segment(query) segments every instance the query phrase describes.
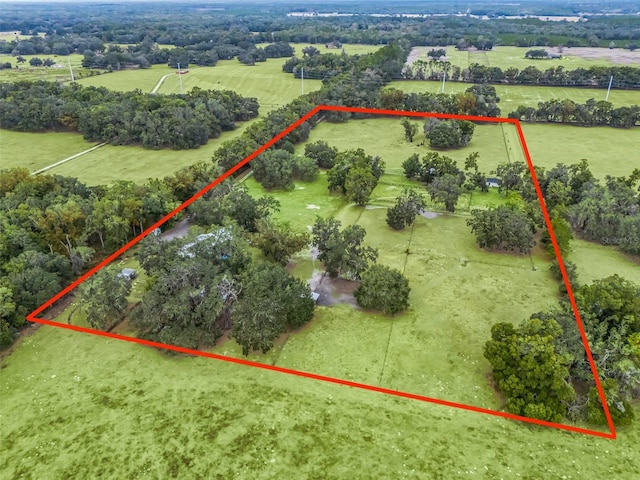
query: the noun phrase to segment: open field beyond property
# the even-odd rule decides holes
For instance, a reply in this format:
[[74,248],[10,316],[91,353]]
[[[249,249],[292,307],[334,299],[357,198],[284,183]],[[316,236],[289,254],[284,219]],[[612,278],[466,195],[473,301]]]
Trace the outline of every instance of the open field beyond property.
[[[554,99],[562,100],[567,99],[572,100],[577,103],[584,103],[591,98],[597,101],[606,99],[606,89],[567,87],[531,86],[515,85],[494,85],[497,95],[500,99],[498,106],[501,110],[502,115],[506,116],[520,105],[537,107],[539,102],[548,101]],[[442,82],[436,81],[405,80],[391,82],[386,88],[395,88],[408,93],[420,93],[424,92],[437,93],[442,93]],[[640,105],[640,91],[634,90],[620,90],[612,89],[607,100],[617,107],[621,106]],[[445,93],[450,94],[466,91],[472,84],[460,82],[445,82]]]
[[[521,70],[529,66],[534,66],[541,70],[553,67],[561,66],[566,70],[596,66],[616,66],[640,64],[640,51],[631,51],[620,48],[613,49],[580,47],[564,48],[560,52],[557,47],[532,47],[494,46],[491,50],[481,51],[472,48],[468,50],[458,50],[451,46],[445,47],[447,60],[463,69],[474,63],[504,69],[514,67]],[[545,60],[529,59],[525,58],[526,52],[532,49],[544,49],[553,54],[561,53],[562,58]],[[409,63],[419,59],[428,61],[427,52],[433,48],[437,49],[443,47],[414,47],[410,58]]]
[[616,441],[538,428],[483,415],[196,357],[169,357],[157,351],[129,343],[45,326],[23,338],[10,357],[2,360],[2,418],[12,420],[0,422],[3,450],[1,469],[7,478],[130,477],[251,478],[437,478],[574,478],[595,477],[631,480],[640,467],[637,451],[640,428],[622,429]]

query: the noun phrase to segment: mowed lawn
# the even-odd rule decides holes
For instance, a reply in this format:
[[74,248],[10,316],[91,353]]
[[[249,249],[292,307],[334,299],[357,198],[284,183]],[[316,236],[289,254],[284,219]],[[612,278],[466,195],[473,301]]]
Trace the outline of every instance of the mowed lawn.
[[[190,68],[189,73],[182,76],[183,91],[187,91],[194,87],[198,87],[202,89],[232,90],[243,96],[257,98],[261,108],[261,114],[285,105],[302,94],[302,84],[300,80],[282,71],[282,65],[287,59],[278,58],[256,63],[254,66],[247,66],[235,60],[222,60],[214,67],[204,67]],[[180,93],[180,79],[178,75],[173,75],[164,81],[158,93]],[[318,80],[308,80],[304,80],[304,89],[306,93],[320,89],[322,82]]]
[[37,133],[27,133],[1,129],[0,134],[0,168],[9,168],[18,167],[27,168],[32,172],[63,159],[90,148],[98,144],[84,140],[81,134],[65,132]]
[[167,149],[155,150],[134,146],[118,146],[106,145],[94,151],[49,170],[47,173],[75,177],[90,185],[108,184],[120,180],[127,180],[142,183],[151,178],[163,178],[174,173],[181,168],[185,167],[200,161],[210,162],[214,152],[223,142],[237,137],[252,121],[240,123],[236,130],[225,132],[217,139],[210,139],[207,144],[197,149],[181,150],[175,150]]
[[[606,89],[567,87],[530,86],[516,85],[494,85],[497,95],[500,99],[499,106],[502,116],[506,116],[520,105],[535,107],[541,102],[556,99],[562,100],[567,99],[572,100],[577,103],[583,103],[592,98],[597,101],[606,99]],[[421,93],[425,92],[436,93],[442,93],[442,82],[430,81],[406,80],[408,81],[395,81],[388,84],[387,88],[395,88],[408,93]],[[640,105],[640,91],[611,89],[608,100],[616,107],[628,105]],[[473,84],[460,82],[445,82],[445,93],[450,94],[466,91]]]

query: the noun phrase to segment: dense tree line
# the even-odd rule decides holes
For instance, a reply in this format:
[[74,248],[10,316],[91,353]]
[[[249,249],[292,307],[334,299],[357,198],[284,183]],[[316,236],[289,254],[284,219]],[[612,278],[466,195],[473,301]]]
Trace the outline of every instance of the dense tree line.
[[537,108],[521,106],[509,114],[509,118],[515,118],[527,122],[538,122],[561,123],[585,126],[609,126],[621,128],[630,128],[638,125],[640,121],[640,105],[626,106],[614,108],[612,103],[602,100],[589,99],[583,104],[577,103],[569,99],[553,99],[545,102],[539,102]]
[[[567,418],[604,426],[606,421],[593,376],[577,327],[574,313],[568,300],[564,299],[552,311],[536,313],[517,327],[510,323],[497,323],[492,328],[491,340],[486,343],[484,355],[492,365],[494,379],[498,388],[507,396],[507,409],[514,413],[534,418],[557,422]],[[630,401],[640,396],[640,286],[615,275],[583,286],[574,285],[574,293],[589,344],[607,400],[607,404],[615,424],[619,426],[631,423],[635,415]]]
[[39,81],[37,82],[0,83],[0,127],[8,129],[33,132],[53,130],[68,130],[81,132],[87,140],[107,142],[123,145],[138,144],[148,148],[170,147],[176,149],[196,148],[207,143],[208,139],[217,137],[224,131],[234,129],[236,121],[244,121],[257,116],[258,104],[254,98],[245,98],[231,91],[206,91],[196,88],[184,95],[164,95],[144,94],[137,90],[132,92],[115,92],[101,87],[65,86]]
[[480,84],[531,85],[554,86],[573,86],[599,88],[607,88],[611,77],[614,76],[612,88],[625,89],[640,89],[640,68],[628,66],[614,66],[604,67],[596,66],[566,70],[562,65],[542,70],[533,65],[520,70],[515,67],[503,68],[473,63],[467,68],[462,69],[447,62],[431,60],[427,62],[420,60],[403,70],[402,75],[396,79],[431,80],[441,80],[446,72],[448,80]]

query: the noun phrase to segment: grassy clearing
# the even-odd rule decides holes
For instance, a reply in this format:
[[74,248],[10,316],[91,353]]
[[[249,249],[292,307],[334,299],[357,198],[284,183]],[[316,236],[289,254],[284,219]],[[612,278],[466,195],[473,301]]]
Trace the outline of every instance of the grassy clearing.
[[640,284],[640,258],[624,254],[612,246],[606,246],[577,239],[571,243],[572,250],[566,259],[576,263],[578,270],[578,276],[580,284],[586,284],[598,279],[604,278],[612,275],[617,274],[633,282]]
[[[451,46],[445,48],[447,57],[451,63],[463,69],[474,63],[505,69],[513,67],[521,70],[531,65],[542,71],[552,67],[563,66],[565,70],[573,70],[579,68],[588,68],[594,66],[620,66],[620,63],[614,63],[608,59],[603,58],[593,59],[580,57],[572,54],[572,48],[564,48],[563,59],[545,60],[534,60],[525,58],[525,53],[531,49],[536,49],[545,47],[531,47],[497,46],[489,51],[459,51]],[[440,47],[417,47],[419,54],[419,58],[428,61],[427,52],[433,48],[442,48]],[[550,52],[556,52],[555,48],[545,48]]]
[[[197,149],[175,151],[167,149],[159,150],[151,150],[140,147],[107,145],[71,161],[50,170],[46,173],[76,177],[89,185],[108,184],[118,180],[128,180],[142,183],[150,178],[162,178],[173,173],[181,168],[200,161],[210,161],[214,151],[225,141],[239,136],[242,132],[252,121],[241,123],[236,130],[223,133],[218,139],[212,139],[205,145]],[[49,163],[54,163],[57,158]]]
[[84,140],[81,134],[73,133],[28,133],[5,130],[0,130],[0,157],[2,157],[2,168],[22,167],[34,171],[97,145]]
[[[610,478],[632,480],[640,468],[640,424],[620,431],[616,442],[531,426],[474,413],[197,357],[167,356],[151,348],[45,326],[20,341],[14,352],[2,361],[0,438],[4,438],[0,467],[3,478],[139,478],[429,478]],[[410,311],[392,319],[344,306],[317,309],[316,320],[269,353],[250,357],[255,360],[498,409],[500,402],[486,384],[487,366],[480,352],[491,324],[499,320],[516,322],[552,303],[557,288],[546,271],[547,260],[536,252],[533,259],[539,270],[533,271],[528,257],[481,252],[476,248],[462,217],[442,215],[432,219],[418,218],[414,231],[390,232],[384,223],[385,209],[358,209],[326,194],[326,179],[322,176],[314,183],[297,185],[305,188],[276,194],[284,206],[279,215],[301,229],[310,224],[317,213],[336,216],[346,224],[356,222],[367,229],[367,242],[380,247],[380,262],[404,269],[412,287]],[[416,146],[403,143],[401,127],[386,143],[374,133],[395,131],[387,118],[336,125],[323,124],[312,133],[311,141],[323,138],[345,149],[365,144],[368,152],[382,155],[390,169],[374,192],[375,206],[386,206],[403,179],[396,170]],[[482,125],[474,137],[486,168],[507,152],[497,133]],[[594,258],[578,241],[572,255],[585,282],[585,271]],[[315,265],[300,256],[295,272],[307,279]],[[609,248],[596,257],[616,271],[624,264],[621,256],[613,264]],[[215,351],[236,357],[240,353],[233,342],[224,342]],[[265,193],[252,178],[245,181],[252,193]],[[121,266],[136,266],[128,259]]]
[[537,124],[522,124],[523,130],[528,148],[534,165],[550,168],[559,163],[569,164],[578,162],[582,158],[588,159],[590,167],[596,178],[603,179],[606,175],[619,176],[627,176],[636,168],[640,168],[640,152],[637,147],[640,143],[640,129],[619,129],[607,127],[580,127],[561,125]]
[[[520,105],[536,107],[539,102],[554,99],[569,99],[579,103],[583,103],[592,98],[599,100],[604,100],[606,96],[606,89],[565,87],[525,86],[519,85],[495,85],[496,92],[500,100],[499,106],[504,117]],[[432,81],[411,81],[399,81],[391,82],[388,87],[402,90],[407,93],[419,93],[426,92],[441,93],[442,82]],[[609,99],[615,106],[634,105],[640,105],[640,91],[624,90],[614,90],[610,92]],[[446,82],[445,87],[445,93],[451,94],[466,91],[472,84],[458,82]]]
[[0,434],[4,441],[0,469],[4,478],[173,478],[398,478],[542,478],[549,479],[593,477],[631,480],[640,467],[637,445],[640,440],[640,426],[621,432],[616,442],[523,425],[475,413],[383,395],[202,358],[168,357],[146,347],[45,326],[23,340],[12,355],[3,361]]
[[86,77],[78,80],[78,83],[85,86],[101,86],[118,91],[130,91],[135,89],[139,89],[146,93],[151,91],[163,75],[167,74],[174,73],[176,69],[172,69],[165,65],[155,65],[147,69],[134,69],[110,72],[90,77]]
[[[27,62],[18,65],[15,57],[5,54],[0,54],[0,63],[10,62],[13,68],[0,70],[0,81],[16,82],[17,81],[34,81],[38,80],[57,81],[65,82],[70,80],[69,63],[70,60],[74,74],[77,78],[82,75],[89,75],[90,70],[83,68],[81,64],[84,55],[77,54],[73,54],[66,56],[60,56],[49,54],[23,55]],[[50,58],[56,61],[58,65],[51,67],[33,67],[29,64],[29,60],[34,57],[38,57],[43,60]]]
[[[188,74],[182,76],[183,90],[187,91],[196,86],[202,89],[213,89],[232,90],[244,96],[257,98],[263,113],[289,103],[301,94],[301,81],[296,79],[290,74],[282,73],[282,65],[285,59],[269,59],[265,62],[260,62],[253,66],[246,66],[235,60],[221,60],[215,67],[199,67],[191,69]],[[158,91],[160,93],[180,93],[179,76],[175,75],[166,79]],[[304,80],[304,92],[309,92],[320,89],[322,83],[318,80]]]

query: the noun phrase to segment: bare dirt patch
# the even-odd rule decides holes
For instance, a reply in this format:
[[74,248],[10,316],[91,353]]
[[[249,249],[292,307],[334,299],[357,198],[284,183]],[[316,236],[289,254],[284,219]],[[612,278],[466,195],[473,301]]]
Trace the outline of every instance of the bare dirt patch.
[[334,279],[329,277],[325,272],[318,270],[314,270],[311,278],[307,281],[312,291],[320,295],[318,299],[317,304],[321,306],[329,306],[341,303],[345,303],[359,309],[359,307],[353,293],[358,288],[358,282],[341,279]]
[[633,51],[625,50],[618,48],[614,49],[591,47],[574,47],[568,48],[564,47],[561,52],[558,48],[550,48],[547,50],[551,53],[560,53],[564,56],[573,56],[586,59],[597,60],[607,60],[615,64],[623,64],[627,65],[632,64],[640,64],[640,50]]

